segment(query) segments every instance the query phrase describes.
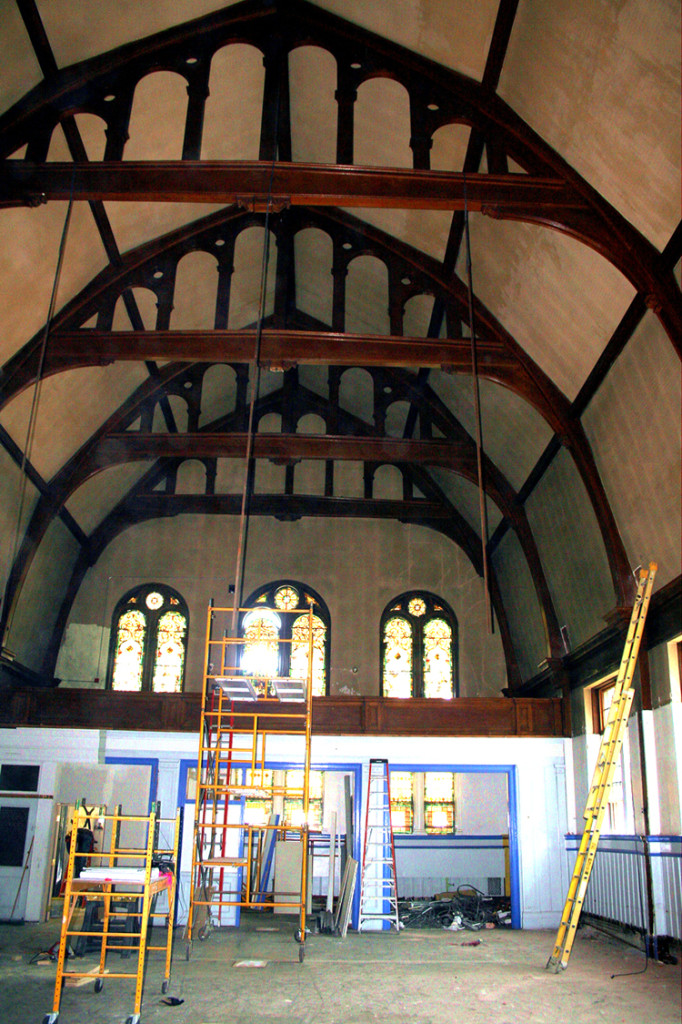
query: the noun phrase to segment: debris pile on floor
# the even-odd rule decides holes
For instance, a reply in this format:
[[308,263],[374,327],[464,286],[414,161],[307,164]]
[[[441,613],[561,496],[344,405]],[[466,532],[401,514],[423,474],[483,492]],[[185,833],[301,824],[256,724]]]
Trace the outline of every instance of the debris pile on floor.
[[442,928],[454,931],[466,929],[476,931],[484,928],[507,927],[511,926],[510,902],[508,898],[488,896],[472,886],[464,885],[451,892],[437,894],[430,900],[419,900],[399,901],[399,914],[401,926],[407,928]]

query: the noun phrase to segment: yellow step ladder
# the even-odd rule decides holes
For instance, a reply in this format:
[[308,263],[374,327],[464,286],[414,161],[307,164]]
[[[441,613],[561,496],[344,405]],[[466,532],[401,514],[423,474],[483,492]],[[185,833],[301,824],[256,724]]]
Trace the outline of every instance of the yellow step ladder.
[[620,666],[587,800],[584,815],[586,822],[553,951],[545,967],[556,973],[567,967],[599,841],[603,820],[608,803],[612,782],[622,747],[634,694],[631,684],[637,659],[657,566],[653,561],[647,569],[640,570],[637,590]]

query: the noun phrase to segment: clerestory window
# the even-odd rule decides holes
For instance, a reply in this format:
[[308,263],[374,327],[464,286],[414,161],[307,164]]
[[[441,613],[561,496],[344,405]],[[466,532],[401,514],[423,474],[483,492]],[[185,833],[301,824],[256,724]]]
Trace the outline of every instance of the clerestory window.
[[329,685],[330,618],[327,607],[318,594],[309,586],[292,580],[280,580],[255,590],[245,602],[245,609],[240,618],[240,635],[243,639],[241,667],[245,674],[266,678],[276,676],[307,679],[312,651],[312,696],[323,696],[328,693]]
[[453,611],[445,601],[426,591],[405,592],[388,604],[381,619],[381,694],[386,697],[404,698],[419,697],[449,699],[457,694],[457,621]]
[[159,584],[147,584],[131,590],[120,599],[113,613],[107,684],[111,690],[133,692],[179,693],[183,690],[189,618],[188,609],[182,596],[170,587]]

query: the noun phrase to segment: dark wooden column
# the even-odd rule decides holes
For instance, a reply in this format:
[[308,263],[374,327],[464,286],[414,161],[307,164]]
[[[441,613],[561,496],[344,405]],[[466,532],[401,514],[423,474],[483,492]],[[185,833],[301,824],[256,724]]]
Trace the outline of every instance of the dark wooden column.
[[210,71],[210,64],[208,60],[202,60],[193,66],[187,87],[188,95],[188,102],[183,143],[182,160],[199,160],[201,155],[201,148],[206,100],[209,94],[208,82]]

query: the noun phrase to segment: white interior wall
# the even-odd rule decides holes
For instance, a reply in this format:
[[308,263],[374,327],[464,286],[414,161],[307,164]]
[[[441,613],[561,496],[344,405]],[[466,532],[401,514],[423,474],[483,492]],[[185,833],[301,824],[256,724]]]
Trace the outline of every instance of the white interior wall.
[[[560,798],[559,789],[563,784],[565,740],[557,739],[468,739],[317,736],[312,739],[311,762],[331,767],[350,763],[361,767],[365,796],[370,757],[386,757],[390,764],[448,766],[471,769],[496,767],[514,771],[517,782],[521,920],[523,927],[555,927],[564,896],[565,855],[563,837],[566,831],[565,800]],[[41,765],[41,780],[50,779],[50,794],[53,798],[57,764],[101,765],[104,759],[145,757],[158,761],[158,786],[156,796],[161,801],[163,816],[172,816],[177,805],[182,762],[193,762],[197,757],[198,737],[194,734],[175,734],[118,732],[52,731],[20,729],[0,734],[0,760]],[[32,862],[29,882],[30,896],[25,919],[36,920],[41,914],[49,864],[38,855]],[[48,812],[36,826],[36,851],[45,851],[49,844],[52,800],[40,801]],[[292,752],[285,738],[274,744],[267,755],[273,760],[287,761]],[[61,775],[73,787],[90,775],[71,767]],[[126,770],[120,777],[129,785],[131,776]],[[61,794],[71,793],[65,780]]]
[[[513,848],[515,830],[518,847],[521,923],[524,928],[555,927],[565,899],[572,860],[566,850],[565,835],[577,829],[573,808],[578,807],[578,830],[591,769],[585,735],[571,741],[559,739],[415,738],[376,736],[317,736],[312,739],[311,763],[332,769],[337,765],[358,765],[363,781],[362,808],[365,800],[370,758],[383,757],[394,767],[454,769],[464,788],[459,790],[457,837],[511,834]],[[83,796],[111,804],[121,802],[128,813],[146,810],[149,793],[150,766],[104,765],[104,760],[144,758],[158,765],[156,798],[161,801],[163,817],[173,817],[184,796],[178,797],[183,768],[195,763],[198,747],[197,734],[178,734],[20,729],[0,732],[0,763],[40,764],[38,813],[35,824],[35,843],[28,874],[27,920],[38,920],[43,910],[49,867],[49,850],[54,805]],[[669,763],[662,735],[670,745],[682,727],[679,703],[655,711],[650,730],[656,738],[656,762],[661,778],[665,778]],[[436,837],[438,876],[457,880],[471,871],[474,863],[442,837]],[[516,821],[511,814],[508,828],[502,828],[502,797],[507,787],[507,771],[511,772],[517,800]],[[479,878],[501,876],[499,850],[478,853]],[[300,755],[286,738],[274,736],[268,759],[286,763]],[[662,832],[674,835],[676,820],[670,808],[677,807],[676,791],[660,800]],[[191,833],[194,806],[189,804],[184,837]],[[467,791],[480,796],[477,812],[471,811]],[[181,865],[187,882],[184,900],[188,899],[189,865]],[[399,870],[414,878],[412,866],[402,865]],[[487,798],[490,810],[489,817],[479,809]],[[411,856],[406,842],[399,856]],[[567,776],[572,789],[567,800]],[[430,867],[424,878],[433,878]]]

